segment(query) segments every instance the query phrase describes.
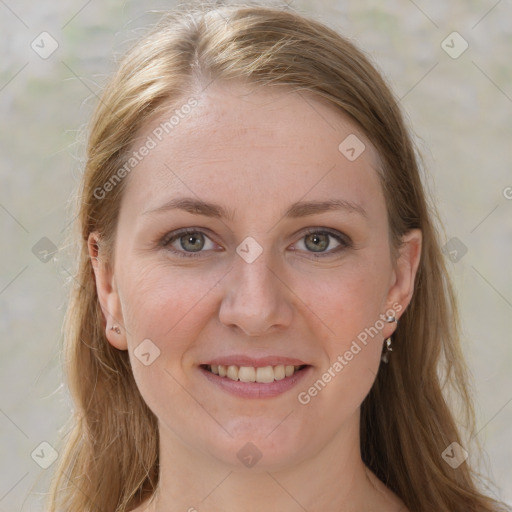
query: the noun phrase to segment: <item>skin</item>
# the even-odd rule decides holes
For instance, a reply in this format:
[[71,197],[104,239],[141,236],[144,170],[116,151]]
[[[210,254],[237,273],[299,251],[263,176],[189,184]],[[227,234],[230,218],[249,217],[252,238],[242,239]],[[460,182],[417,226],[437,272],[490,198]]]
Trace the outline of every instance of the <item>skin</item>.
[[[421,234],[417,229],[406,234],[397,259],[392,259],[385,202],[376,170],[379,158],[367,139],[348,118],[328,104],[308,94],[235,83],[214,83],[198,96],[198,106],[131,171],[121,205],[113,265],[106,266],[97,232],[88,238],[99,298],[107,323],[107,338],[118,350],[129,350],[136,382],[145,401],[158,418],[161,447],[160,486],[152,500],[136,509],[157,512],[205,510],[216,512],[276,510],[285,511],[406,511],[404,504],[362,463],[359,448],[360,406],[378,373],[384,339],[391,335],[397,324],[384,322],[381,330],[306,406],[298,402],[297,393],[308,390],[363,331],[393,308],[398,319],[411,300],[421,247]],[[210,383],[198,369],[201,362],[235,353],[256,356],[273,354],[298,358],[312,366],[303,382],[275,398],[249,398],[234,397]],[[178,196],[190,196],[219,204],[233,212],[233,219],[221,219],[174,210],[143,214]],[[206,236],[199,257],[180,257],[158,243],[165,235],[181,228],[196,228]],[[339,209],[294,219],[283,218],[285,209],[295,201],[342,199],[360,205],[367,215]],[[305,228],[331,229],[349,236],[353,244],[343,248],[332,236],[320,259]],[[350,134],[355,134],[367,147],[355,161],[349,161],[337,147]],[[236,253],[237,246],[250,235],[264,251],[250,264]],[[161,353],[148,367],[133,354],[143,339],[150,339]],[[250,441],[263,456],[252,468],[244,467],[236,453]],[[168,114],[146,126],[133,146],[137,148]],[[177,237],[171,247],[186,253]],[[111,324],[119,325],[121,333],[110,330]]]

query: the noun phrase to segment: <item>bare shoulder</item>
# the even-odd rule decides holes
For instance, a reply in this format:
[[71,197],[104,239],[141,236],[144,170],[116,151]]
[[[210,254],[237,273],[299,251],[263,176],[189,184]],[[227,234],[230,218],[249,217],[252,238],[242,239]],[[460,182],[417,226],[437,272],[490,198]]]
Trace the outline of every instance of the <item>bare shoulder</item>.
[[410,512],[410,511],[401,499],[390,489],[371,471],[367,467],[367,472],[368,478],[374,489],[374,500],[369,510],[377,512]]

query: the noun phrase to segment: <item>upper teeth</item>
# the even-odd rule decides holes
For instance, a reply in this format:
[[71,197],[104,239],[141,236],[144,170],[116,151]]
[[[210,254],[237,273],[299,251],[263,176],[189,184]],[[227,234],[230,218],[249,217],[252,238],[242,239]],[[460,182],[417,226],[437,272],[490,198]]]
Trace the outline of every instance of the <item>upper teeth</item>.
[[276,380],[280,380],[293,375],[296,370],[301,366],[285,365],[269,366],[254,368],[256,367],[240,367],[233,365],[226,366],[224,365],[211,365],[210,368],[211,372],[220,376],[229,378],[233,380],[239,380],[243,382],[249,382],[270,383]]

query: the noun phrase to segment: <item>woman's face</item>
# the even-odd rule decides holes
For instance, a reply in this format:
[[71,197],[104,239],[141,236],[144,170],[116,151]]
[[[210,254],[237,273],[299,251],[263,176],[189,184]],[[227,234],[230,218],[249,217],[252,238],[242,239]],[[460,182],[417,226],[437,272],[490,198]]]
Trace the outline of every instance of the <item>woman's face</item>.
[[[145,144],[150,148],[129,173],[119,215],[112,274],[101,263],[95,263],[98,294],[106,318],[108,339],[116,348],[129,350],[134,375],[142,396],[157,417],[163,445],[187,450],[189,457],[200,457],[236,466],[276,468],[296,463],[332,447],[358,452],[359,408],[378,372],[383,342],[397,326],[384,320],[387,314],[399,316],[410,300],[419,255],[420,233],[411,231],[396,262],[392,262],[385,202],[376,170],[378,159],[368,140],[345,116],[312,96],[273,89],[214,83],[198,96],[191,109],[178,106],[146,127],[132,147],[136,152]],[[162,126],[178,109],[180,121],[162,133]],[[113,323],[121,328],[120,335],[108,329]],[[94,254],[95,233],[90,237],[90,252]]]

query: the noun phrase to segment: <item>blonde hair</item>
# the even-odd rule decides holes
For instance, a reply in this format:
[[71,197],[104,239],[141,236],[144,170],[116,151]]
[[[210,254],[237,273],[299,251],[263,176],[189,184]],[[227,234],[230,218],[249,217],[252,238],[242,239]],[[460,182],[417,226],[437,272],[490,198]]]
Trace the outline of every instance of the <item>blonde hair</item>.
[[168,13],[151,32],[126,55],[104,91],[93,117],[87,151],[87,162],[79,194],[79,263],[65,321],[65,349],[67,378],[75,407],[71,430],[50,491],[49,512],[130,511],[155,492],[159,475],[158,430],[156,418],[146,405],[134,381],[127,352],[114,349],[105,337],[105,319],[100,308],[87,243],[89,233],[98,230],[102,235],[105,263],[112,262],[117,215],[126,180],[122,180],[102,198],[96,192],[123,166],[136,135],[150,119],[208,85],[211,80],[243,80],[256,85],[291,88],[312,93],[350,117],[373,143],[381,158],[380,176],[387,206],[393,248],[398,247],[401,236],[414,227],[423,233],[423,248],[412,301],[402,317],[394,338],[395,349],[388,365],[382,365],[371,390],[361,406],[361,454],[366,465],[415,512],[495,512],[506,508],[479,491],[476,476],[467,461],[454,470],[443,459],[441,453],[454,441],[464,446],[446,397],[450,394],[457,398],[468,434],[474,434],[474,415],[469,394],[467,372],[459,342],[457,310],[435,227],[433,210],[427,203],[419,173],[417,156],[395,98],[368,59],[346,39],[319,22],[285,9],[252,5],[198,7]]

